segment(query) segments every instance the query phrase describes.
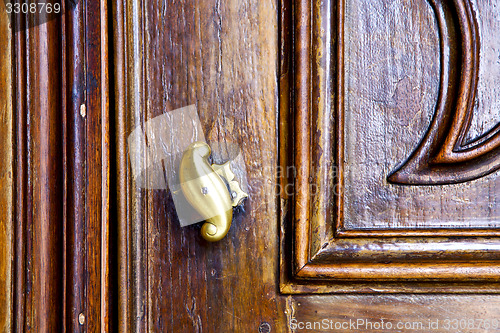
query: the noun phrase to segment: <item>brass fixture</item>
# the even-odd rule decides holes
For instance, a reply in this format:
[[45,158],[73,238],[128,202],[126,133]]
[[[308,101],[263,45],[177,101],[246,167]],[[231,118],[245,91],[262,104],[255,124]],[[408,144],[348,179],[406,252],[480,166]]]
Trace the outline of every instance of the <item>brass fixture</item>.
[[221,240],[228,232],[231,225],[233,214],[233,208],[241,204],[248,195],[242,191],[237,181],[233,181],[235,176],[230,167],[230,161],[220,165],[214,164],[210,165],[208,159],[211,153],[211,149],[207,143],[199,141],[191,144],[184,153],[180,163],[179,178],[182,191],[189,204],[204,218],[205,222],[202,227],[201,232],[202,237],[208,241],[213,242]]

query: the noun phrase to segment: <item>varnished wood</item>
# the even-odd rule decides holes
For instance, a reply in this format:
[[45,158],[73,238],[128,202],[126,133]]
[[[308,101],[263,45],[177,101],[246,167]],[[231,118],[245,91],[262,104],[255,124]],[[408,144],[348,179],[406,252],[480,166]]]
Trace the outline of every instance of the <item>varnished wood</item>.
[[126,129],[126,114],[121,110],[125,110],[127,103],[126,48],[125,40],[126,28],[125,24],[126,18],[126,12],[125,3],[118,0],[112,8],[113,22],[113,48],[114,52],[113,57],[114,62],[113,71],[113,75],[115,84],[114,97],[115,103],[114,107],[115,125],[114,129],[115,156],[114,170],[116,181],[115,188],[111,189],[116,195],[116,213],[117,222],[116,226],[117,234],[118,279],[117,296],[118,299],[117,310],[118,329],[122,332],[126,332],[131,330],[130,325],[131,316],[130,309],[132,305],[132,301],[129,288],[130,284],[130,259],[128,243],[129,236],[128,231],[130,227],[127,215],[127,191],[122,190],[127,188],[127,161],[126,138],[125,127]]
[[459,183],[472,180],[484,176],[497,170],[500,166],[500,125],[473,142],[467,142],[466,137],[473,115],[473,110],[476,96],[479,67],[480,32],[472,5],[469,0],[458,0],[450,3],[432,0],[431,3],[435,11],[438,22],[440,38],[442,71],[440,79],[440,90],[435,115],[429,130],[417,149],[405,164],[388,177],[389,181],[396,183],[418,185]]
[[16,118],[13,106],[13,89],[15,77],[13,72],[12,63],[13,59],[12,48],[13,39],[11,27],[6,12],[2,11],[0,15],[0,32],[4,38],[0,46],[0,70],[2,77],[0,84],[0,125],[0,155],[1,159],[0,170],[0,293],[0,331],[7,332],[14,329],[16,314],[14,304],[17,300],[14,284],[14,271],[16,266],[15,253],[14,232],[17,228],[15,215],[19,213],[14,204],[15,196],[16,173],[14,161],[17,156],[13,148],[16,137],[14,131]]
[[[0,272],[0,300],[9,305],[0,309],[0,330],[223,332],[292,332],[290,321],[364,319],[393,321],[465,318],[500,319],[498,296],[485,293],[497,293],[499,248],[497,212],[498,174],[494,173],[470,184],[412,188],[386,184],[384,179],[410,154],[428,129],[439,87],[439,29],[429,2],[404,0],[288,1],[117,1],[109,3],[113,35],[107,35],[107,2],[80,1],[76,9],[51,25],[11,34],[9,50],[1,53],[2,78],[0,96],[14,96],[0,124],[1,170],[12,168],[14,177],[0,184],[1,217],[7,216],[7,234],[0,233],[0,263],[11,275]],[[160,114],[196,102],[205,135],[211,145],[237,144],[242,150],[248,174],[249,196],[243,211],[236,213],[227,237],[215,245],[204,242],[197,226],[180,228],[169,190],[143,190],[132,181],[126,136],[137,126]],[[488,73],[479,71],[477,105],[471,122],[469,139],[496,124],[494,101],[497,95],[493,36],[498,29],[494,8],[499,0],[474,3],[481,34],[480,64],[488,63]],[[394,81],[393,71],[401,70],[408,76]],[[108,37],[113,57],[107,59]],[[397,292],[393,295],[351,295]],[[378,183],[367,170],[377,171]],[[81,312],[86,323],[77,323]],[[288,174],[282,167],[296,167]],[[113,93],[108,100],[108,81]],[[1,30],[9,27],[0,19]],[[114,70],[108,79],[108,64]]]
[[[281,2],[281,57],[279,66],[280,104],[280,163],[296,166],[298,177],[295,196],[283,192],[279,202],[281,223],[279,232],[268,225],[273,221],[269,195],[259,196],[259,211],[252,209],[235,220],[226,240],[213,248],[201,243],[195,227],[179,228],[174,207],[168,192],[138,189],[131,179],[127,156],[126,137],[135,127],[160,114],[197,101],[201,120],[210,140],[223,142],[228,138],[226,125],[239,132],[253,134],[254,122],[268,122],[270,115],[259,110],[244,115],[246,122],[237,122],[231,118],[239,115],[259,93],[246,85],[244,91],[224,86],[234,69],[258,79],[274,73],[270,70],[255,74],[243,57],[232,58],[234,50],[228,46],[235,37],[222,28],[239,18],[236,36],[248,26],[241,14],[223,10],[228,4],[203,2],[198,7],[186,2],[177,2],[174,10],[164,11],[154,2],[145,4],[116,3],[115,58],[117,145],[117,189],[120,236],[120,322],[122,330],[186,330],[205,331],[258,330],[257,321],[253,315],[257,294],[270,295],[274,303],[263,301],[267,318],[275,316],[270,325],[277,332],[289,330],[287,320],[298,315],[300,299],[311,299],[304,309],[311,318],[336,313],[337,308],[366,310],[369,318],[377,318],[379,311],[390,311],[392,304],[405,304],[405,296],[394,296],[376,309],[369,308],[362,297],[323,296],[324,308],[315,296],[285,296],[275,294],[276,262],[278,232],[284,237],[281,249],[281,291],[285,293],[370,293],[391,292],[414,293],[451,293],[496,292],[494,284],[464,280],[474,275],[479,279],[497,281],[498,271],[490,262],[497,259],[496,229],[413,228],[375,229],[370,237],[371,230],[351,228],[354,221],[341,224],[343,196],[335,196],[332,188],[339,180],[331,170],[335,167],[342,172],[343,150],[335,148],[343,139],[345,122],[336,117],[346,102],[340,97],[346,88],[340,79],[346,78],[342,56],[346,51],[342,42],[343,26],[335,27],[331,20],[342,22],[343,2],[295,2]],[[249,137],[253,150],[244,156],[253,160],[246,162],[260,178],[252,178],[249,205],[253,207],[256,191],[267,189],[268,174],[255,171],[273,167],[271,161],[262,159],[261,151],[269,151],[278,134],[267,128],[257,133],[265,134],[266,140],[256,141]],[[277,48],[256,37],[250,40],[251,47],[277,52]],[[292,256],[297,248],[301,249],[295,268],[303,269],[301,279],[293,276]],[[415,13],[423,7],[421,3],[397,2],[395,8],[410,7]],[[290,234],[306,232],[303,243],[290,243]],[[345,261],[336,265],[337,272],[344,281],[331,279],[333,260]],[[321,190],[318,197],[308,197],[307,192],[311,183]],[[439,298],[432,296],[412,296],[430,304]],[[278,177],[277,182],[285,187],[294,177]],[[417,284],[404,281],[413,268],[413,279],[422,279]],[[260,104],[272,109],[276,100],[268,98]],[[432,280],[437,268],[442,274],[440,284]],[[293,19],[297,24],[294,31],[297,44],[291,44]],[[240,222],[254,232],[251,237],[239,227]],[[470,299],[470,308],[478,307],[479,299]],[[227,112],[228,100],[239,107]],[[435,28],[423,19],[428,33]],[[468,296],[449,296],[459,302]],[[261,270],[260,263],[271,263],[269,268]],[[447,239],[452,236],[463,236],[468,240]],[[442,252],[446,246],[461,251]],[[335,235],[343,237],[341,242],[333,243]],[[295,216],[300,216],[300,223],[290,223]],[[238,317],[238,309],[247,313],[246,317]],[[259,32],[272,36],[273,32],[268,29]],[[444,260],[444,265],[435,264],[437,258]],[[231,99],[222,93],[229,88]],[[267,87],[278,89],[276,81]],[[227,260],[228,256],[239,258],[234,262]],[[433,49],[424,51],[432,58]],[[227,311],[212,313],[221,307]],[[251,289],[241,285],[259,286]],[[317,260],[313,266],[308,260]],[[228,62],[220,61],[231,56]],[[379,252],[374,244],[380,244]]]
[[[15,48],[13,52],[16,60],[13,64],[16,80],[13,88],[15,95],[15,108],[13,109],[16,115],[15,129],[16,137],[15,143],[16,151],[16,180],[15,197],[17,204],[16,217],[15,242],[16,254],[14,275],[16,280],[15,285],[14,300],[15,298],[14,309],[15,314],[14,329],[18,332],[23,331],[28,324],[30,319],[28,302],[30,293],[26,288],[28,273],[27,266],[30,250],[28,234],[31,226],[31,198],[27,195],[30,182],[28,148],[29,143],[26,139],[28,130],[27,113],[28,98],[25,98],[27,91],[27,86],[26,81],[28,74],[26,70],[26,45],[27,35],[18,33],[14,37]],[[25,23],[18,20],[14,23],[18,26],[17,30],[21,30],[21,25]]]
[[[288,210],[282,212],[284,221],[293,221],[294,230],[285,231],[282,252],[282,292],[371,292],[375,290],[383,292],[444,292],[442,285],[429,283],[429,281],[452,282],[481,280],[492,284],[463,283],[463,289],[454,284],[454,292],[469,292],[474,289],[498,292],[499,256],[496,249],[498,242],[498,228],[474,228],[458,225],[452,228],[435,227],[424,220],[419,228],[391,228],[389,222],[387,228],[356,227],[356,221],[345,222],[365,207],[352,204],[352,194],[345,189],[354,186],[346,176],[345,165],[350,165],[353,153],[345,154],[348,145],[345,141],[346,118],[362,123],[363,119],[351,116],[347,96],[358,87],[344,88],[346,79],[362,73],[347,72],[344,67],[346,48],[345,41],[353,37],[344,35],[346,9],[344,0],[334,5],[329,2],[314,3],[299,1],[295,6],[295,21],[285,26],[284,31],[291,27],[295,29],[294,39],[290,40],[294,53],[282,54],[292,60],[294,89],[292,93],[282,93],[282,96],[294,95],[291,113],[296,116],[294,127],[284,122],[281,131],[294,134],[295,150],[294,160],[288,158],[287,139],[282,144],[282,169],[293,168],[296,172],[294,197],[289,198],[284,194],[282,203]],[[443,56],[444,68],[449,68],[451,75],[468,75],[469,80],[455,80],[462,87],[454,96],[465,103],[461,108],[464,121],[470,121],[471,115],[465,116],[473,98],[478,72],[477,48],[479,43],[477,28],[470,4],[459,1],[452,6],[432,2],[437,16],[439,28],[458,17],[455,8],[460,12],[463,28],[456,31],[452,28],[440,30],[444,51],[458,49],[458,46],[447,48],[447,41],[457,42],[463,38],[464,57],[470,57],[460,62],[458,57]],[[467,180],[457,170],[463,166],[450,166],[445,167],[457,182]],[[435,119],[432,126],[444,136],[448,127]],[[495,227],[496,217],[482,216],[479,209],[472,216],[480,220],[490,220]],[[367,150],[374,149],[369,146],[372,134],[363,132],[366,137],[361,139]],[[480,170],[481,161],[467,163],[469,170]],[[451,111],[454,106],[450,99],[439,102]],[[449,178],[435,169],[434,180]],[[495,191],[481,200],[495,202]],[[449,216],[436,213],[428,218],[438,220]],[[291,247],[293,243],[293,265],[283,264],[291,258]],[[481,252],[471,253],[466,248],[484,248]],[[470,266],[469,262],[482,262],[481,268]],[[382,181],[387,176],[380,173],[381,187],[389,186]],[[470,71],[460,71],[456,66],[471,67]],[[446,71],[440,78],[444,85],[448,76]],[[294,231],[294,240],[286,240]],[[289,89],[290,85],[284,84],[281,89]],[[369,185],[362,185],[370,193]],[[443,87],[442,96],[448,96]],[[385,282],[399,280],[404,283]],[[330,32],[329,26],[337,27]],[[493,180],[490,186],[496,188]],[[347,285],[346,280],[354,281]],[[350,205],[345,204],[346,197]]]
[[[278,251],[276,199],[274,189],[277,149],[276,143],[277,99],[278,26],[275,1],[223,1],[141,2],[126,1],[114,3],[115,21],[114,30],[117,143],[117,191],[120,238],[119,321],[121,331],[138,331],[257,332],[261,323],[268,322],[273,332],[286,330],[285,315],[282,311],[283,303],[276,288]],[[169,190],[142,190],[133,182],[127,153],[126,139],[134,128],[163,113],[196,103],[206,140],[224,146],[226,142],[236,143],[240,147],[246,162],[249,192],[244,211],[236,215],[226,237],[219,242],[211,244],[202,239],[197,225],[180,228]]]
[[82,104],[85,109],[90,109],[86,97],[87,88],[85,74],[86,69],[85,52],[85,18],[86,14],[84,2],[79,2],[68,16],[69,21],[67,25],[67,43],[68,53],[67,60],[69,64],[67,68],[68,73],[67,84],[72,94],[67,97],[70,111],[66,115],[66,120],[68,124],[65,134],[67,143],[66,147],[67,155],[66,161],[69,177],[66,181],[67,210],[66,215],[66,288],[67,297],[66,302],[66,329],[80,332],[80,325],[78,319],[80,313],[85,313],[85,291],[81,288],[86,284],[85,279],[86,220],[86,186],[87,178],[86,169],[87,139],[85,131],[87,120],[79,114]]
[[[5,103],[6,114],[12,116],[13,128],[2,133],[11,135],[13,140],[8,147],[16,151],[15,160],[7,160],[14,168],[9,179],[15,179],[11,199],[17,203],[5,205],[16,209],[12,221],[15,226],[8,234],[15,250],[4,263],[11,265],[12,271],[8,274],[12,279],[10,290],[2,285],[0,294],[9,296],[5,313],[0,316],[13,331],[95,331],[101,328],[112,329],[109,285],[108,226],[109,146],[107,69],[108,65],[106,39],[102,37],[107,34],[105,2],[89,3],[82,1],[63,16],[42,24],[35,22],[33,28],[25,29],[27,17],[19,14],[12,21],[16,31],[6,31],[11,38],[5,46],[14,59],[1,57],[10,63],[4,71],[16,79],[5,86],[14,102]],[[2,158],[9,158],[8,153],[2,153]],[[6,190],[1,195],[10,193]]]
[[[305,295],[287,298],[287,308],[290,318],[294,318],[298,322],[311,325],[317,322],[316,329],[310,329],[296,330],[296,332],[326,332],[330,331],[359,332],[376,332],[375,323],[388,322],[393,326],[389,330],[386,325],[381,331],[387,332],[410,331],[416,332],[485,331],[493,331],[492,326],[478,326],[482,320],[492,322],[499,314],[499,300],[497,296],[487,295],[466,295],[459,297],[452,295],[379,295],[317,296]],[[473,320],[476,329],[461,329],[459,325],[454,330],[451,326],[451,320],[464,321]],[[347,326],[347,329],[335,329],[335,324],[357,322],[360,321],[360,326]],[[325,319],[329,325],[332,320],[333,326],[331,330],[327,325],[325,330],[319,326]],[[437,322],[439,326],[430,328],[430,322]],[[400,323],[404,325],[402,329],[396,326]],[[369,327],[368,321],[373,325]],[[409,325],[405,329],[404,324]],[[448,329],[444,327],[449,324]]]
[[105,35],[109,33],[107,26],[107,1],[90,1],[86,3],[85,21],[86,51],[86,126],[86,176],[87,180],[85,197],[86,201],[85,209],[86,213],[86,252],[85,252],[87,288],[85,296],[85,325],[87,331],[99,330],[104,331],[112,331],[116,329],[111,319],[114,309],[110,308],[111,300],[111,285],[107,276],[112,264],[108,257],[111,250],[109,246],[107,229],[109,225],[108,203],[109,197],[109,144],[110,136],[109,129],[108,86],[108,75],[107,70],[109,63],[107,51],[108,45]]
[[62,137],[63,125],[61,121],[63,113],[63,107],[61,103],[63,92],[60,87],[62,82],[61,51],[62,47],[59,32],[61,28],[61,21],[57,19],[33,28],[29,44],[30,56],[28,68],[34,75],[30,75],[30,97],[33,108],[29,114],[32,167],[32,198],[33,202],[32,253],[32,328],[37,331],[58,331],[63,329],[63,319],[61,315],[64,307],[63,302],[63,203],[60,199],[63,195],[64,178],[62,144]]
[[[449,235],[464,235],[466,230],[478,229],[477,233],[494,235],[494,230],[498,225],[498,205],[493,204],[492,195],[498,191],[499,180],[497,173],[461,184],[441,186],[404,186],[387,184],[384,178],[409,156],[424,136],[432,119],[438,97],[441,71],[438,27],[434,9],[425,1],[406,6],[406,2],[389,6],[381,2],[367,2],[354,0],[346,2],[348,15],[345,24],[348,33],[345,38],[347,62],[346,89],[347,101],[346,105],[345,176],[349,179],[344,194],[345,204],[342,234],[354,233],[367,235],[384,233],[383,229],[391,228],[390,232],[402,231],[417,235],[429,227],[431,233],[443,236],[442,229],[447,227]],[[493,32],[495,24],[488,14],[494,3],[480,2],[475,9],[478,22],[490,28],[481,29],[482,37],[478,94],[467,140],[472,140],[493,127],[498,121],[497,111],[489,103],[496,100],[495,85],[489,82],[495,78],[495,62],[489,60],[491,50],[497,43]],[[376,34],[377,40],[368,37]],[[358,22],[365,22],[359,29]],[[399,29],[402,24],[408,28]],[[384,12],[387,16],[377,15]],[[417,32],[410,35],[407,31]]]

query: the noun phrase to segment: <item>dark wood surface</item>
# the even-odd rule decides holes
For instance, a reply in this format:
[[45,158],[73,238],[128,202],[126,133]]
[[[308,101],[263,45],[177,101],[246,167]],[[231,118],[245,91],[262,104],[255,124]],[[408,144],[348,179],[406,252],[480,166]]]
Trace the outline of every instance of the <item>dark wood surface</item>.
[[[424,307],[432,314],[444,304],[438,296],[402,296],[365,297],[341,296],[283,296],[277,291],[278,233],[285,239],[290,230],[291,199],[285,194],[277,206],[270,184],[288,185],[288,180],[274,172],[278,160],[282,166],[290,161],[289,151],[296,154],[297,172],[304,182],[296,188],[294,201],[307,193],[312,182],[321,191],[313,206],[302,205],[303,212],[315,218],[303,231],[326,235],[334,230],[335,224],[318,222],[334,218],[338,213],[335,209],[336,196],[329,191],[335,180],[331,173],[335,162],[335,138],[340,129],[331,111],[342,104],[338,97],[343,91],[337,80],[361,80],[348,91],[355,96],[377,79],[355,70],[340,76],[343,63],[328,60],[342,51],[346,58],[372,56],[384,74],[395,64],[380,61],[390,57],[367,48],[366,40],[375,46],[387,44],[397,53],[413,47],[424,56],[430,68],[411,63],[412,58],[397,59],[405,66],[411,66],[431,84],[423,93],[410,84],[400,89],[399,104],[415,106],[414,94],[424,94],[428,101],[422,101],[428,120],[432,113],[432,83],[437,90],[439,62],[435,44],[437,31],[428,2],[395,2],[387,9],[382,1],[375,3],[381,7],[369,27],[355,25],[358,18],[348,15],[348,33],[366,34],[359,42],[359,50],[341,48],[335,36],[341,32],[332,23],[340,5],[335,2],[305,2],[303,7],[284,2],[280,10],[281,40],[273,16],[266,11],[278,4],[268,3],[248,7],[240,3],[204,3],[198,6],[188,2],[177,3],[175,12],[166,10],[174,3],[158,5],[151,1],[147,6],[117,3],[115,33],[117,97],[116,120],[119,131],[117,142],[121,269],[120,273],[119,320],[121,329],[145,330],[218,331],[253,331],[270,324],[273,331],[286,331],[290,317],[314,319],[327,314],[336,315],[336,307],[342,307],[354,317],[364,314],[376,319],[381,311],[394,318],[403,318]],[[217,244],[203,243],[195,227],[179,228],[169,191],[138,189],[131,179],[126,153],[126,138],[133,128],[162,113],[196,102],[205,133],[213,135],[209,140],[224,141],[229,136],[241,144],[249,173],[249,198],[245,213],[236,218],[227,238]],[[371,280],[391,276],[407,277],[407,269],[414,267],[414,278],[429,279],[435,272],[434,264],[394,265],[377,272],[377,265],[363,267],[366,284],[345,284],[306,282],[301,286],[287,283],[293,248],[284,241],[281,246],[282,291],[286,293],[327,293],[335,291],[372,293],[384,291],[417,292],[433,290],[444,293],[492,291],[490,286],[481,284],[461,285],[451,282],[421,284],[420,291],[403,283],[396,285],[370,285]],[[441,273],[448,278],[466,279],[472,276],[496,279],[497,271],[491,263],[474,264],[474,253],[464,253],[461,271],[449,264]],[[401,258],[421,258],[419,238],[439,231],[427,230],[435,220],[428,220],[412,243],[402,246],[387,241],[388,245],[397,247]],[[485,299],[481,296],[448,296],[450,315],[460,316],[460,307],[468,303],[473,310]],[[297,23],[296,36],[303,31],[293,50],[289,46],[293,14]],[[476,251],[477,258],[496,258],[496,253],[488,249]],[[402,138],[416,137],[415,147],[423,128],[415,134],[410,126]],[[360,267],[344,267],[342,274],[348,278]],[[413,35],[413,42],[403,34],[414,27],[422,29]],[[291,89],[310,85],[303,95],[290,93]],[[496,233],[494,229],[476,230],[477,236]],[[351,3],[343,9],[364,8],[362,2]],[[376,136],[368,131],[361,131],[367,143]],[[306,166],[309,160],[317,167],[311,176]],[[279,134],[281,153],[278,157],[274,144]],[[400,25],[405,27],[394,32],[402,40],[395,40],[390,31]],[[471,236],[472,230],[444,230]],[[457,253],[450,252],[440,255],[456,261]],[[443,252],[439,244],[425,254],[432,258],[432,251]],[[390,256],[392,251],[383,249],[374,255]],[[386,29],[374,38],[369,29]],[[296,68],[289,51],[302,61]],[[361,114],[355,126],[368,125]],[[379,88],[386,94],[391,93],[390,84]],[[288,129],[298,129],[295,143]],[[279,216],[284,220],[279,230],[274,222]],[[307,49],[310,37],[316,45],[312,50]],[[308,138],[312,131],[315,142],[309,147]],[[317,241],[310,246],[320,249],[324,242]],[[406,307],[407,312],[396,314],[398,306]],[[280,71],[276,82],[276,64],[279,59]],[[379,176],[383,183],[391,170]],[[279,132],[271,124],[279,119]],[[314,21],[306,20],[310,12],[314,13]],[[290,114],[290,110],[302,110],[302,114]],[[400,115],[410,117],[411,113],[401,110]],[[486,200],[494,204],[495,196],[491,195]],[[321,110],[309,118],[310,110]],[[487,317],[497,313],[491,307]],[[363,260],[372,261],[368,252]],[[348,41],[359,41],[349,35]],[[279,113],[276,104],[279,91]],[[330,241],[328,235],[319,240]],[[273,58],[280,51],[281,59]],[[371,305],[374,301],[382,310]]]
[[[39,25],[37,16],[18,15],[10,22],[2,9],[0,24],[3,33],[1,62],[2,66],[2,117],[1,162],[2,188],[1,192],[2,252],[1,262],[2,272],[0,331],[32,331],[41,332],[84,331],[110,330],[109,264],[108,259],[109,164],[108,75],[106,2],[79,1],[76,7],[61,17]],[[25,30],[28,18],[35,25]]]
[[[494,332],[498,330],[490,326],[478,326],[481,320],[490,320],[490,323],[499,316],[499,296],[483,295],[464,295],[460,296],[440,295],[367,295],[333,296],[303,296],[291,297],[287,305],[287,309],[296,320],[295,324],[302,322],[304,326],[317,324],[316,329],[298,329],[294,332],[375,332],[379,331],[388,332]],[[319,325],[326,318],[327,322],[327,329],[318,329]],[[475,326],[468,328],[464,321],[473,320]],[[384,321],[384,329],[377,329],[376,323],[381,324]],[[335,325],[344,325],[344,329],[335,329]],[[360,326],[345,326],[353,322]],[[462,324],[464,328],[460,328],[461,319]],[[404,328],[398,329],[398,325]],[[392,325],[390,330],[388,324]],[[330,329],[332,324],[334,329]]]
[[[496,204],[490,193],[497,193],[500,180],[498,172],[469,182],[444,186],[402,186],[389,183],[385,177],[402,165],[422,141],[434,115],[438,99],[441,74],[441,56],[436,13],[431,6],[431,2],[420,2],[414,6],[399,5],[387,6],[381,2],[347,1],[345,52],[347,60],[345,72],[353,74],[346,76],[345,109],[346,156],[345,173],[346,180],[344,225],[346,229],[429,228],[478,228],[497,227],[499,223],[500,205]],[[467,132],[470,140],[476,138],[493,128],[499,118],[498,109],[491,105],[489,90],[497,89],[495,84],[487,84],[498,70],[499,64],[488,59],[492,49],[497,49],[499,44],[491,25],[498,25],[498,21],[492,22],[482,19],[494,10],[495,2],[480,2],[474,6],[478,22],[488,28],[470,37],[478,38],[481,34],[478,79],[480,87],[474,104],[471,129]],[[359,28],[358,21],[373,25],[370,31],[367,27]],[[468,163],[479,170],[481,162]],[[458,181],[460,171],[450,171]],[[402,25],[416,33],[410,34],[398,25]],[[381,12],[387,13],[382,16],[375,14]],[[370,121],[358,121],[365,117]],[[442,125],[443,131],[448,128]]]
[[[126,1],[115,5],[115,35],[117,152],[118,216],[120,227],[120,271],[119,322],[121,331],[203,332],[207,331],[248,332],[257,331],[261,322],[271,323],[273,331],[285,329],[284,299],[278,297],[277,280],[278,263],[277,208],[274,188],[277,160],[277,48],[278,36],[277,5],[274,1],[178,2],[138,2]],[[135,127],[158,115],[191,104],[196,104],[207,141],[216,142],[228,138],[240,146],[246,163],[250,197],[245,206],[245,213],[238,215],[233,222],[229,235],[220,242],[209,244],[201,238],[199,228],[192,226],[180,228],[169,190],[141,190],[131,179],[127,153],[126,138]]]
[[13,287],[13,281],[14,277],[12,274],[14,263],[13,261],[15,252],[13,238],[15,228],[14,217],[16,212],[14,204],[15,187],[14,166],[15,153],[13,145],[15,139],[14,126],[15,117],[13,110],[13,100],[12,88],[13,84],[12,57],[12,41],[13,37],[7,14],[3,10],[0,14],[0,34],[5,37],[0,45],[0,70],[2,74],[2,80],[0,80],[0,99],[2,102],[0,105],[0,154],[2,161],[0,164],[0,208],[0,252],[0,302],[3,306],[0,307],[0,331],[9,331],[13,329],[14,308],[13,306],[16,293]]
[[[468,183],[419,187],[389,184],[386,179],[420,143],[433,115],[439,87],[440,69],[438,28],[430,2],[405,0],[285,1],[132,1],[94,2],[81,0],[76,9],[61,19],[14,34],[4,13],[0,14],[0,31],[11,38],[0,46],[0,100],[0,177],[0,305],[0,331],[243,332],[315,332],[321,330],[292,330],[291,319],[301,322],[364,320],[426,323],[430,320],[500,320],[498,288],[498,172]],[[180,228],[170,191],[139,189],[132,176],[126,139],[133,129],[159,114],[196,103],[207,142],[239,145],[246,164],[249,197],[224,240],[210,245],[201,238],[198,225]],[[468,136],[471,140],[498,124],[500,93],[497,83],[500,78],[498,0],[471,1],[476,12],[481,42],[477,100]],[[345,183],[341,197],[334,191],[341,174]],[[314,258],[316,267],[296,274]],[[441,272],[441,281],[432,281],[441,262]],[[417,286],[404,280],[409,277],[422,280]],[[451,332],[442,325],[434,332]],[[86,320],[82,326],[78,321],[81,313]],[[341,106],[346,117],[337,118]],[[287,175],[286,166],[297,168]],[[332,263],[338,267],[332,279]],[[363,328],[342,331],[371,331]]]
[[[318,293],[333,292],[495,292],[499,292],[498,186],[496,124],[476,136],[486,135],[486,140],[473,138],[471,142],[462,142],[473,116],[482,110],[482,98],[476,95],[476,85],[490,76],[481,66],[496,67],[487,61],[480,61],[479,50],[491,47],[494,31],[479,32],[483,13],[494,8],[495,4],[476,6],[473,2],[460,0],[450,4],[439,1],[413,3],[405,2],[324,1],[320,2],[296,1],[291,14],[281,11],[288,18],[282,29],[292,28],[295,34],[285,39],[284,57],[291,60],[281,73],[292,72],[291,83],[283,87],[282,95],[291,96],[281,102],[293,107],[282,110],[281,117],[294,117],[294,123],[285,123],[279,128],[294,138],[293,146],[282,141],[282,169],[296,169],[295,196],[282,196],[288,209],[283,215],[282,276],[281,291]],[[397,166],[409,156],[404,166],[394,173]]]

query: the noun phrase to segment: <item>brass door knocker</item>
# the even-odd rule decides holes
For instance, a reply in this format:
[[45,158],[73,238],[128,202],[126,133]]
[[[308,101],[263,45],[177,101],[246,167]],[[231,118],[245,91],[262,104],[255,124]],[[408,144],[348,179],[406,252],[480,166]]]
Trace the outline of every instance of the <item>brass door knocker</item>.
[[235,174],[231,171],[229,161],[221,165],[214,164],[210,165],[208,159],[211,154],[211,150],[208,144],[199,141],[191,144],[183,155],[180,163],[179,178],[182,191],[189,204],[204,218],[205,222],[202,227],[201,232],[202,237],[208,241],[213,242],[221,240],[228,232],[231,225],[233,214],[233,207],[240,206],[248,194],[242,191],[237,181],[234,180]]

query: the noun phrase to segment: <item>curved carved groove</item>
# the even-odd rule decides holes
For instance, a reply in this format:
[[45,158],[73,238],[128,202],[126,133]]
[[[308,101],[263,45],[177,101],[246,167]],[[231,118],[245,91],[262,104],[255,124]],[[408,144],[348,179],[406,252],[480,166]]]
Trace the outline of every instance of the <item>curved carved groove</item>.
[[479,31],[470,0],[428,0],[435,11],[439,28],[441,55],[441,66],[440,89],[435,114],[428,131],[423,140],[405,164],[388,177],[389,182],[402,184],[421,185],[453,184],[476,179],[491,173],[500,168],[500,124],[489,132],[472,142],[466,143],[466,135],[472,119],[474,101],[476,96],[479,66]]

